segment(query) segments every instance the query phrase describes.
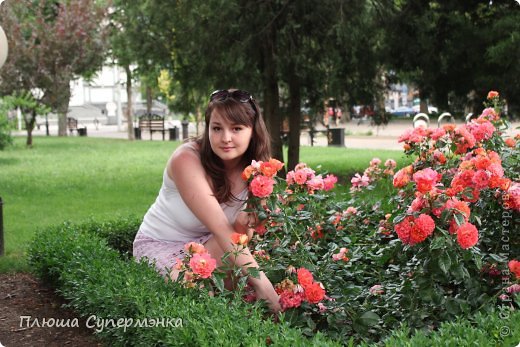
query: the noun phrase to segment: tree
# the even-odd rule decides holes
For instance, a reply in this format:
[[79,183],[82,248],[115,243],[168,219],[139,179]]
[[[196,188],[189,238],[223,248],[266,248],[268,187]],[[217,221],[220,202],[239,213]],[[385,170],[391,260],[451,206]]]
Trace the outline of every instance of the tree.
[[32,147],[32,134],[36,121],[37,115],[45,115],[50,112],[50,109],[37,100],[30,92],[16,92],[11,95],[4,97],[1,104],[0,115],[2,116],[7,115],[7,110],[19,109],[22,115],[27,133],[27,138],[26,143],[27,147]]
[[[273,153],[276,158],[283,160],[282,143],[280,135],[283,114],[288,114],[290,126],[289,153],[289,169],[299,161],[299,149],[301,110],[303,102],[317,108],[331,90],[341,97],[347,95],[346,86],[356,89],[356,82],[363,80],[370,84],[375,78],[370,74],[350,76],[351,85],[347,83],[335,62],[342,64],[344,73],[352,71],[363,59],[352,60],[355,55],[338,53],[342,38],[347,37],[349,31],[362,32],[355,26],[365,19],[364,1],[357,1],[346,6],[340,0],[310,1],[271,0],[258,2],[249,0],[233,1],[213,1],[197,2],[179,1],[176,6],[159,6],[162,12],[170,11],[171,15],[176,16],[175,27],[164,29],[174,34],[173,77],[185,91],[182,95],[191,95],[186,91],[197,90],[202,94],[218,88],[239,86],[253,93],[260,101],[269,131],[272,137]],[[358,53],[363,41],[351,39],[341,52]],[[368,51],[370,46],[363,48]]]
[[58,113],[59,136],[67,136],[66,120],[71,93],[70,82],[79,76],[92,76],[104,62],[106,45],[106,30],[105,21],[106,7],[93,0],[61,1],[43,0],[39,1],[22,0],[18,1],[8,1],[1,7],[0,18],[8,36],[10,51],[8,60],[0,72],[0,91],[4,94],[20,93],[39,88],[43,93],[41,99],[37,100]]
[[[474,114],[482,109],[481,101],[490,89],[501,90],[503,95],[514,105],[515,97],[519,94],[520,68],[516,62],[520,51],[517,41],[520,34],[520,15],[515,2],[493,1],[489,2],[440,0],[422,2],[409,0],[401,1],[379,0],[387,6],[383,21],[388,44],[387,57],[388,67],[397,72],[404,81],[413,83],[419,88],[421,101],[430,98],[444,109],[453,108],[455,102],[462,99],[462,104],[467,104]],[[422,112],[427,104],[423,103]]]

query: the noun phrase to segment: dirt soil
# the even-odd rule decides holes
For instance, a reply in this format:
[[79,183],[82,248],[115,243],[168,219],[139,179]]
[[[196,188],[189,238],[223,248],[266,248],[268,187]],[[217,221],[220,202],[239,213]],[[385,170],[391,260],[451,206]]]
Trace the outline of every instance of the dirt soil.
[[[49,322],[48,318],[61,319],[63,323],[69,320],[69,325],[73,325],[74,318],[78,318],[73,311],[62,307],[65,301],[54,293],[53,289],[46,286],[33,276],[25,273],[0,274],[0,347],[23,346],[72,346],[76,347],[91,346],[103,346],[94,336],[92,331],[87,328],[85,320],[77,319],[78,327],[52,327],[46,326],[40,327],[33,323],[37,320],[40,326],[44,317]],[[28,327],[27,319],[22,321],[21,316],[31,316]]]

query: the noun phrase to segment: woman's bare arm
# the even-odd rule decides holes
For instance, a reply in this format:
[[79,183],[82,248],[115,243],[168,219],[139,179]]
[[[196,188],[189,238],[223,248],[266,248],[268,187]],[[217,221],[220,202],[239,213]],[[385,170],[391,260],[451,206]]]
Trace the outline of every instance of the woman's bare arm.
[[[238,246],[232,244],[230,237],[234,230],[234,228],[228,220],[220,205],[214,195],[205,175],[205,171],[201,163],[198,154],[186,148],[179,148],[173,155],[168,164],[168,173],[175,182],[181,196],[186,204],[194,214],[208,229],[213,235],[218,244],[224,252],[232,252],[236,250]],[[271,283],[263,273],[261,273],[260,279],[249,278],[259,297],[269,300],[273,309],[278,310],[278,297]],[[258,265],[247,247],[244,247],[239,255],[233,259],[234,263],[247,271],[247,267],[258,267]]]

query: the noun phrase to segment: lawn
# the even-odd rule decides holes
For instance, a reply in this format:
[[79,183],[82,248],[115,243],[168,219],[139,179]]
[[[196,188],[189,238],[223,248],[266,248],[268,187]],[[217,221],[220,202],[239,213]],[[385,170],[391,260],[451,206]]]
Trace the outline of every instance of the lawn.
[[[132,214],[142,216],[154,200],[161,183],[164,166],[172,151],[178,146],[180,142],[141,141],[131,142],[124,140],[81,137],[35,137],[33,149],[25,149],[24,138],[16,138],[14,146],[0,152],[0,196],[3,201],[5,255],[0,260],[0,272],[28,270],[25,260],[26,247],[37,229],[67,221],[79,222],[92,218],[99,220]],[[337,174],[345,182],[356,172],[363,172],[371,158],[376,156],[383,160],[390,158],[398,160],[403,158],[402,152],[351,149],[330,147],[301,147],[301,160],[314,168],[321,165],[321,169]]]

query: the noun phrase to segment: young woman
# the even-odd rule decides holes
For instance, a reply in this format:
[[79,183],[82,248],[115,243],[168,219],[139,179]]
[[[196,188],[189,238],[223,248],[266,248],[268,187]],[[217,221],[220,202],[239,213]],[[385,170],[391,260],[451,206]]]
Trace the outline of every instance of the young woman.
[[[134,241],[133,252],[136,259],[146,258],[150,261],[154,261],[158,271],[165,275],[171,270],[177,258],[184,258],[184,245],[189,242],[202,243],[210,254],[220,266],[222,255],[234,249],[230,236],[233,232],[245,232],[254,226],[254,218],[243,211],[248,194],[248,187],[241,177],[241,173],[252,160],[268,160],[270,156],[270,142],[268,133],[257,103],[249,93],[241,90],[229,89],[212,92],[205,116],[205,130],[202,136],[177,148],[169,160],[163,174],[163,182],[158,197],[146,214]],[[265,299],[273,311],[280,311],[278,296],[269,279],[260,271],[260,278],[248,278],[259,299]],[[241,266],[245,272],[247,267],[259,267],[247,247],[239,255],[232,259],[236,265]],[[177,276],[178,272],[173,271],[173,277]]]

